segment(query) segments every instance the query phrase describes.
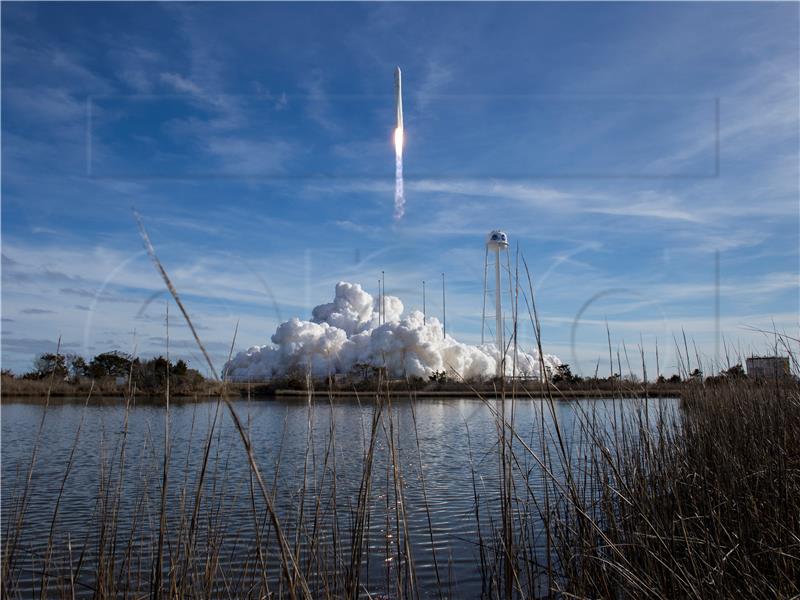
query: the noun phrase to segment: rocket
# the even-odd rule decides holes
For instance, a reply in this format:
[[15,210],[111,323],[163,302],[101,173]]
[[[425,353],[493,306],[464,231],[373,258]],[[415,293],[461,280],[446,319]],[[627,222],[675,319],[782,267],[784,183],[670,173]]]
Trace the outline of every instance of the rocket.
[[401,131],[403,130],[403,120],[402,97],[401,70],[397,65],[395,73],[396,100],[397,122],[397,129]]

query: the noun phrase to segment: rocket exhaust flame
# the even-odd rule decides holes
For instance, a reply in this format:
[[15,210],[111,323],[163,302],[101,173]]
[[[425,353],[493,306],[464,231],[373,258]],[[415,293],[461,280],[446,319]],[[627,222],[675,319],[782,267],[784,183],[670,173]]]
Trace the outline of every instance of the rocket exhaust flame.
[[402,156],[403,143],[404,139],[404,133],[402,127],[395,128],[394,136],[394,140],[396,152],[397,156]]
[[398,66],[395,73],[397,124],[394,133],[394,139],[396,159],[396,179],[394,209],[394,217],[395,221],[399,221],[404,216],[405,208],[403,173],[403,154],[404,133],[403,124],[402,101],[401,70]]

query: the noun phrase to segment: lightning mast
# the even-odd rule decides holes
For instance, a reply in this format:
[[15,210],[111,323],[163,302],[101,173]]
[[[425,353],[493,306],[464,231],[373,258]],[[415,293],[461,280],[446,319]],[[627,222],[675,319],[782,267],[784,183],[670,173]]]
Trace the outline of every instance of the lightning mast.
[[426,300],[426,295],[425,280],[423,280],[422,283],[422,289],[423,311],[423,324],[427,324]]

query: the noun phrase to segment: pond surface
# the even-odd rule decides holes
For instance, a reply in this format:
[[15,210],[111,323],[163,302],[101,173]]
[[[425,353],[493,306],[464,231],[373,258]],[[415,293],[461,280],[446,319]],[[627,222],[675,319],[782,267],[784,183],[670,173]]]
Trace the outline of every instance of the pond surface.
[[[562,445],[570,463],[578,465],[590,443],[580,423],[592,422],[612,440],[625,417],[630,424],[676,411],[676,400],[573,400],[548,403],[542,400],[494,401],[493,399],[394,399],[379,410],[374,400],[236,400],[232,404],[252,442],[253,454],[289,545],[298,549],[302,569],[316,597],[351,566],[353,533],[363,515],[365,550],[359,561],[361,596],[399,597],[413,587],[425,597],[477,597],[488,593],[486,561],[492,562],[492,533],[498,526],[501,502],[501,413],[514,422],[514,509],[533,514],[551,477],[563,477],[563,462],[553,458],[549,476],[540,465],[547,455],[557,456]],[[158,541],[164,461],[165,409],[161,401],[137,399],[126,409],[125,399],[53,399],[46,411],[42,401],[5,397],[2,406],[2,534],[20,530],[14,557],[13,586],[24,596],[39,592],[46,571],[48,587],[74,587],[78,596],[96,593],[98,556],[114,554],[117,593],[147,591]],[[266,569],[269,589],[281,596],[278,548],[259,485],[254,479],[242,439],[225,404],[206,400],[173,402],[169,411],[170,453],[165,501],[164,579],[181,569],[175,565],[190,564],[188,579],[200,579],[210,563],[217,574],[208,588],[225,597],[259,596]],[[526,523],[527,538],[537,555],[546,545],[535,523]],[[37,436],[39,443],[27,493],[23,494]],[[360,490],[367,480],[370,485],[364,511],[359,510]],[[371,469],[365,468],[374,427],[374,450]],[[27,501],[23,520],[18,528],[21,496]],[[191,560],[183,560],[190,543],[195,544]]]

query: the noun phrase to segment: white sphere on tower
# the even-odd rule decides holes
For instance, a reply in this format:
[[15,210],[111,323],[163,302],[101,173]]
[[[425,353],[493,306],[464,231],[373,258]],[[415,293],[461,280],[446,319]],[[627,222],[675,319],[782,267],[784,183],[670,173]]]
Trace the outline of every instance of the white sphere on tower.
[[488,248],[493,250],[500,249],[505,249],[509,247],[508,238],[506,233],[502,231],[498,230],[493,230],[487,235],[487,239],[486,243]]

